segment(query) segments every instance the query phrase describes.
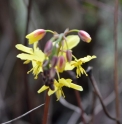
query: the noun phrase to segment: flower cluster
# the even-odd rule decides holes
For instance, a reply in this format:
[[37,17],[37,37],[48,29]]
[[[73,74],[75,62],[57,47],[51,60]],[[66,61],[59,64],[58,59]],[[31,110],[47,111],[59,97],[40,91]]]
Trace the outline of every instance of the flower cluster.
[[[82,91],[83,90],[82,87],[76,84],[72,83],[72,81],[73,80],[69,79],[60,78],[60,73],[61,73],[68,70],[72,70],[75,68],[76,68],[76,72],[77,78],[82,74],[86,74],[87,75],[86,71],[83,69],[82,64],[83,64],[91,60],[92,59],[96,58],[96,56],[89,56],[89,55],[83,58],[77,59],[72,53],[72,49],[76,46],[77,46],[80,41],[80,37],[84,42],[90,43],[91,39],[90,35],[86,32],[82,30],[70,30],[66,29],[64,33],[59,34],[56,32],[51,31],[51,30],[38,29],[34,31],[26,36],[26,37],[29,41],[29,44],[33,44],[33,48],[27,47],[21,44],[17,44],[16,47],[19,50],[23,52],[23,53],[17,55],[17,57],[24,61],[24,64],[32,63],[32,68],[31,70],[26,73],[28,73],[32,72],[34,76],[34,77],[36,80],[41,72],[44,83],[44,84],[38,91],[38,93],[40,93],[48,89],[48,94],[49,96],[55,93],[56,93],[57,99],[58,100],[59,100],[61,96],[65,97],[63,92],[62,87],[64,86],[75,89],[76,90]],[[47,32],[49,32],[53,34],[53,36],[46,44],[43,52],[38,46],[38,42],[45,36]],[[76,32],[79,34],[77,35],[67,35],[71,32]],[[58,80],[55,79],[55,74],[56,76],[57,74]]]

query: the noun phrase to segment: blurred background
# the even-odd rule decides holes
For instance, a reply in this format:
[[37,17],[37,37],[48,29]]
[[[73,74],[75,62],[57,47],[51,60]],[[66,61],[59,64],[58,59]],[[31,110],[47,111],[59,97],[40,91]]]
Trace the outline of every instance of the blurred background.
[[[83,66],[86,70],[88,66],[93,66],[93,73],[96,80],[104,101],[108,110],[110,114],[114,117],[116,116],[115,111],[115,98],[113,90],[114,90],[114,41],[113,37],[114,33],[114,8],[115,0],[50,0],[32,0],[32,4],[30,12],[30,17],[28,25],[28,34],[36,29],[49,29],[55,31],[59,33],[63,32],[66,28],[73,29],[79,29],[87,31],[92,37],[92,41],[89,45],[81,41],[79,45],[75,48],[73,50],[74,55],[78,58],[83,57],[89,55],[96,55],[98,58],[91,61]],[[37,94],[37,91],[43,84],[41,76],[35,81],[32,74],[27,75],[26,71],[31,69],[31,65],[26,67],[21,60],[16,58],[16,56],[19,52],[14,46],[19,43],[24,44],[25,40],[26,30],[27,24],[28,0],[0,0],[0,123],[10,120],[20,115],[45,102],[45,93]],[[80,114],[70,109],[62,104],[62,102],[57,102],[54,94],[51,98],[49,117],[48,124],[81,124]],[[86,119],[91,115],[92,105],[94,101],[93,96],[93,90],[87,76],[83,75],[78,80],[79,85],[83,86],[84,90],[83,92],[80,92],[82,103],[83,108],[86,115]],[[122,78],[121,74],[122,70],[122,57],[121,59],[122,53],[122,22],[121,24],[122,18],[122,0],[120,0],[119,3],[118,38],[118,71],[119,85],[120,105],[122,104]],[[43,114],[44,106],[43,106],[30,114],[12,123],[13,124],[41,124],[43,119]],[[96,99],[94,120],[93,124],[115,124],[115,122],[108,118],[105,114],[101,107],[100,103],[98,99]],[[76,98],[73,90],[64,88],[64,92],[66,97],[65,100],[73,105],[78,106]],[[40,48],[42,49],[47,40],[51,37],[51,34],[47,34],[45,38],[40,41]],[[67,77],[69,76],[66,72],[62,76]],[[120,106],[121,117],[122,117],[122,107]]]

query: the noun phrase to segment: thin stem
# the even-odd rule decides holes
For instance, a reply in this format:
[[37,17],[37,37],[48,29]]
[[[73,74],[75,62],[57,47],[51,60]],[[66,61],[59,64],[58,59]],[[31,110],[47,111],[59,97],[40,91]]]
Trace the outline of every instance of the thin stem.
[[118,65],[117,60],[118,62],[118,57],[117,42],[117,32],[118,18],[118,8],[119,0],[115,0],[115,4],[114,17],[114,51],[115,49],[114,54],[114,84],[115,92],[116,100],[115,98],[116,106],[116,116],[119,120],[120,117],[119,104],[119,100],[118,85]]
[[47,90],[45,103],[44,111],[43,120],[42,124],[47,124],[48,114],[49,107],[50,101],[50,96],[48,96],[48,92]]
[[79,93],[76,89],[75,91],[76,99],[77,99],[78,105],[81,110],[81,119],[83,122],[83,124],[87,124],[86,123],[84,116],[84,112],[81,102],[81,98]]
[[50,33],[54,34],[56,33],[51,30],[46,30],[46,32],[50,32]]
[[79,32],[79,30],[77,29],[73,29],[69,31],[68,32],[68,33],[75,32]]
[[23,114],[9,121],[2,123],[0,124],[7,124],[15,121],[23,117],[37,109],[44,105],[45,104],[42,104],[38,106]]
[[72,54],[72,57],[76,60],[78,59]]
[[90,124],[94,124],[94,119],[95,111],[96,99],[96,95],[93,91],[92,93],[93,97],[92,104],[91,117]]
[[115,118],[110,115],[107,110],[102,99],[102,96],[101,95],[98,87],[95,79],[92,73],[92,67],[88,67],[88,69],[86,71],[90,80],[93,87],[95,91],[95,92],[99,99],[104,111],[108,118],[110,118],[110,119],[115,121],[119,124],[120,124],[120,120],[119,122],[118,118]]

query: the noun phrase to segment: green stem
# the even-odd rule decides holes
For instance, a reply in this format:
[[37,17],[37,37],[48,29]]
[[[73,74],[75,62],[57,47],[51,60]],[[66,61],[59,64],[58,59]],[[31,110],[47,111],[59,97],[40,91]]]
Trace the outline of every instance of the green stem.
[[46,30],[46,32],[50,32],[50,33],[54,34],[56,33],[51,30]]
[[79,30],[77,29],[73,29],[68,32],[68,33],[75,32],[79,32]]
[[60,34],[58,39],[56,40],[53,48],[52,53],[49,58],[51,60],[53,56],[58,54],[58,50],[57,49],[56,44],[59,44],[63,37],[63,34]]

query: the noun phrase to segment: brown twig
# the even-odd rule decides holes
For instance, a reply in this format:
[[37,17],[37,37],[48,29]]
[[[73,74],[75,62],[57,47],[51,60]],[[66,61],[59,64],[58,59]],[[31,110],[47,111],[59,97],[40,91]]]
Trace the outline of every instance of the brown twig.
[[[82,105],[81,98],[79,93],[76,89],[75,92],[75,93],[78,105],[81,110],[81,120],[82,120],[84,124],[86,124],[86,122],[84,116],[84,111]],[[73,82],[77,84],[77,81],[75,73],[72,71],[67,71],[68,73],[72,78]]]
[[112,117],[108,112],[103,102],[102,97],[101,95],[98,87],[95,79],[94,78],[93,74],[92,73],[92,67],[88,67],[88,69],[86,71],[91,82],[96,94],[98,97],[102,106],[104,111],[108,118],[110,118],[110,119],[115,121],[119,124],[120,124],[120,121],[116,118]]
[[90,124],[94,124],[94,120],[95,110],[96,100],[96,96],[95,92],[92,92],[93,98],[92,103],[91,116]]
[[26,26],[24,38],[24,45],[27,46],[27,39],[25,39],[25,35],[26,36],[28,32],[29,22],[31,13],[30,15],[31,11],[32,3],[32,0],[29,0],[29,2],[27,8],[27,15]]
[[50,101],[50,96],[48,96],[48,91],[46,94],[45,106],[44,109],[43,121],[42,124],[47,124],[48,114],[49,107]]
[[118,57],[117,42],[117,32],[118,18],[118,8],[119,0],[115,0],[115,4],[114,17],[114,51],[115,49],[114,54],[114,83],[115,93],[116,99],[115,97],[116,109],[116,118],[118,118],[119,120],[120,116],[119,105],[119,100],[118,85]]
[[76,90],[75,89],[75,93],[78,105],[81,110],[81,119],[83,122],[83,124],[87,124],[86,123],[84,116],[84,112],[81,102],[82,104],[79,92]]
[[34,108],[23,114],[13,119],[6,122],[0,124],[7,124],[15,121],[19,119],[20,119],[25,116],[38,109],[44,105],[45,104],[42,104]]
[[[28,106],[27,110],[30,110],[31,108],[30,100],[29,89],[27,78],[27,76],[28,66],[26,65],[23,66],[24,70],[24,82],[26,95],[27,108]],[[26,25],[24,39],[24,45],[27,46],[27,39],[25,39],[25,37],[28,32],[29,23],[31,10],[32,4],[32,0],[29,0],[27,8],[27,16]],[[32,116],[32,114],[28,115],[30,116],[30,122],[33,123]]]

